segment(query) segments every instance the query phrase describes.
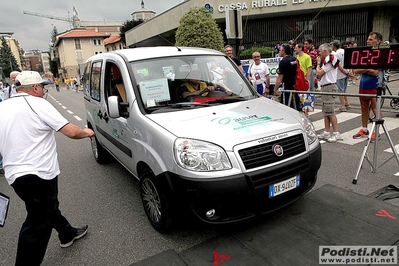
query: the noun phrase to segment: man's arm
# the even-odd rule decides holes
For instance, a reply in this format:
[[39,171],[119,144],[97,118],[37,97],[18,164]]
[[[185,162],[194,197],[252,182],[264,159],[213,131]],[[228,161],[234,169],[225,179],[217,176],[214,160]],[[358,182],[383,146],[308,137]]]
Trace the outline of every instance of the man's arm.
[[371,76],[378,76],[379,74],[379,70],[371,69],[355,69],[352,71],[356,74],[367,74]]
[[278,89],[282,83],[283,78],[283,74],[279,74],[276,80],[276,82],[274,88],[274,95],[277,96],[279,95],[278,90]]
[[67,124],[58,131],[60,132],[66,136],[73,139],[80,139],[88,137],[92,137],[95,135],[92,129],[86,128],[82,129],[75,125],[70,123]]

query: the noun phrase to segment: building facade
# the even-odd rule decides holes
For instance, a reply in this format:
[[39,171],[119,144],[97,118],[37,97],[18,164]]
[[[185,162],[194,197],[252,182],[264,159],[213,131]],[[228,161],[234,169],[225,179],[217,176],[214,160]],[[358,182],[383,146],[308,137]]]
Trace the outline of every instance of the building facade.
[[82,76],[83,72],[82,68],[86,60],[90,57],[96,54],[105,52],[104,40],[110,36],[109,34],[101,33],[94,30],[78,29],[74,29],[57,35],[56,40],[54,45],[55,49],[55,59],[57,62],[59,75],[61,78]]
[[[13,36],[14,33],[10,32],[6,33],[0,33],[0,37],[3,37],[6,41],[7,44],[10,48],[13,55],[17,62],[18,66],[20,69],[24,69],[24,65],[23,58],[22,59],[23,52],[18,42]],[[1,43],[0,41],[0,45],[1,47]]]
[[[224,34],[226,44],[238,44],[242,47],[247,48],[265,46],[273,47],[278,42],[286,42],[290,40],[301,42],[308,38],[313,39],[315,44],[319,44],[337,39],[343,41],[355,41],[361,46],[366,44],[367,35],[371,31],[377,31],[382,33],[385,40],[395,43],[399,41],[399,15],[396,11],[399,7],[399,0],[259,0],[245,1],[217,0],[211,1],[191,0],[183,2],[178,5],[134,28],[126,33],[126,45],[132,47],[162,45],[168,45],[175,42],[175,32],[179,24],[180,19],[193,6],[206,6]],[[227,39],[225,34],[226,24],[226,14],[229,9],[236,9],[242,12],[243,38],[239,40]],[[157,35],[162,35],[162,39]]]

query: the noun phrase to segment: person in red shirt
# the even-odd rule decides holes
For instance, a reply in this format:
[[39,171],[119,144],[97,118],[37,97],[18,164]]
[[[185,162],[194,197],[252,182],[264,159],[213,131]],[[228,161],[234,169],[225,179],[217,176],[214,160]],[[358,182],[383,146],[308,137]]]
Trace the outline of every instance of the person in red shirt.
[[310,56],[312,60],[312,69],[309,81],[310,88],[308,89],[311,91],[315,91],[315,83],[314,81],[316,77],[316,72],[317,62],[316,60],[319,55],[318,49],[315,48],[312,40],[310,39],[306,39],[304,43],[304,45],[307,50],[307,54],[310,55]]

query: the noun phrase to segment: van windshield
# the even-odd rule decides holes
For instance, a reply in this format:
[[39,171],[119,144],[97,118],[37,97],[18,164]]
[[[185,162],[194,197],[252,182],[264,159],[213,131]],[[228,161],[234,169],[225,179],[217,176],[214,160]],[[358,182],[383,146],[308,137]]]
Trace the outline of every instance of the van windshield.
[[[144,107],[148,110],[160,110],[178,106],[198,105],[209,106],[209,103],[230,103],[236,101],[243,101],[259,97],[250,84],[239,72],[233,61],[224,56],[202,55],[188,55],[179,57],[167,57],[131,62],[131,64],[136,82],[139,95]],[[176,110],[181,110],[181,108],[176,108]]]

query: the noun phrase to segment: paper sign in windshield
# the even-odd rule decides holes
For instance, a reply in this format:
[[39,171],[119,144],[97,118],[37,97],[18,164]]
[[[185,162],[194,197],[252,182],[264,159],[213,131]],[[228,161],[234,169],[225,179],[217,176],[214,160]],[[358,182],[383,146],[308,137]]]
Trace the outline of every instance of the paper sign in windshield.
[[140,90],[142,97],[143,102],[145,103],[153,101],[158,102],[169,101],[170,97],[167,79],[155,79],[157,80],[153,80],[140,82]]

